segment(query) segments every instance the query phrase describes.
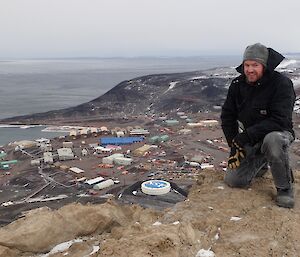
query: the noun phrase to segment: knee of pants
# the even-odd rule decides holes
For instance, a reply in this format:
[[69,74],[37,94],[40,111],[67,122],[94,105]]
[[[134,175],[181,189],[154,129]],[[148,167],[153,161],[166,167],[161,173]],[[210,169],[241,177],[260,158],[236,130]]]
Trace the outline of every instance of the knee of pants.
[[237,188],[245,187],[249,185],[249,182],[244,178],[240,178],[242,177],[237,176],[235,172],[231,173],[232,172],[229,172],[225,174],[224,181],[228,186],[233,187],[239,187]]
[[267,155],[268,159],[275,160],[282,157],[282,152],[285,141],[280,132],[275,131],[266,135],[263,141],[263,143],[261,149],[263,153]]

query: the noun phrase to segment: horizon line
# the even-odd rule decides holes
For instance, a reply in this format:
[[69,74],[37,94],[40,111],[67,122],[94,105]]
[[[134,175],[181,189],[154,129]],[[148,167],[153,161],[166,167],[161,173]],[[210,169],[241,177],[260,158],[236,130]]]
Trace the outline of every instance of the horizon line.
[[[208,54],[186,55],[173,55],[175,56],[169,55],[148,55],[126,56],[79,56],[69,57],[65,56],[59,57],[19,57],[0,57],[0,62],[4,61],[27,60],[81,60],[79,59],[84,60],[111,59],[163,59],[172,59],[176,58],[180,59],[189,58],[200,58],[221,57],[240,57],[243,55],[241,54],[220,53],[218,54]],[[284,52],[286,53],[281,53],[284,55],[300,55],[300,52]]]

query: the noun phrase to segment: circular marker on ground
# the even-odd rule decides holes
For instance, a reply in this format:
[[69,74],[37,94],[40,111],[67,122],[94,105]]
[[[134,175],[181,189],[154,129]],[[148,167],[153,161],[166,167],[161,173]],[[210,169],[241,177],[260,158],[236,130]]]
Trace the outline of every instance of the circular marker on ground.
[[143,182],[141,185],[141,190],[144,194],[153,195],[161,195],[166,194],[169,192],[170,192],[171,187],[169,182],[161,180],[150,180]]

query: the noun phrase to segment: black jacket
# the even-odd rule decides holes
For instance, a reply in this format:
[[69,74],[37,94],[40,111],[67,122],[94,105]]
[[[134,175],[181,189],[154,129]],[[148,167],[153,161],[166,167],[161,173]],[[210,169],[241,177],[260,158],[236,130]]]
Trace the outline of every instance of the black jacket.
[[242,74],[233,80],[229,88],[226,100],[222,108],[221,119],[223,132],[229,145],[238,132],[238,120],[242,123],[252,145],[263,140],[266,135],[273,131],[289,131],[294,135],[292,120],[292,115],[295,99],[295,94],[292,81],[290,79],[274,70],[284,58],[281,54],[268,47],[269,52],[269,56],[266,69],[262,78],[253,85],[249,85],[246,80],[243,70],[243,63],[236,70]]

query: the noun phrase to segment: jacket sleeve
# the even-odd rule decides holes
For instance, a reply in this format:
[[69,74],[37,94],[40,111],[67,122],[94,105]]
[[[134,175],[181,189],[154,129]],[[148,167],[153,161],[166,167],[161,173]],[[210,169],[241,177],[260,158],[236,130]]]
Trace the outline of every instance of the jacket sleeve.
[[288,77],[283,77],[278,83],[275,87],[276,89],[268,110],[269,113],[268,118],[248,128],[247,129],[247,133],[252,143],[256,143],[263,140],[264,137],[269,133],[273,131],[281,131],[285,130],[293,133],[292,116],[295,99],[295,94],[292,81]]
[[236,103],[236,86],[237,86],[233,80],[228,90],[227,96],[222,108],[221,117],[221,124],[223,132],[227,141],[228,145],[231,145],[232,139],[237,135],[238,131],[238,126],[237,117],[238,113]]

